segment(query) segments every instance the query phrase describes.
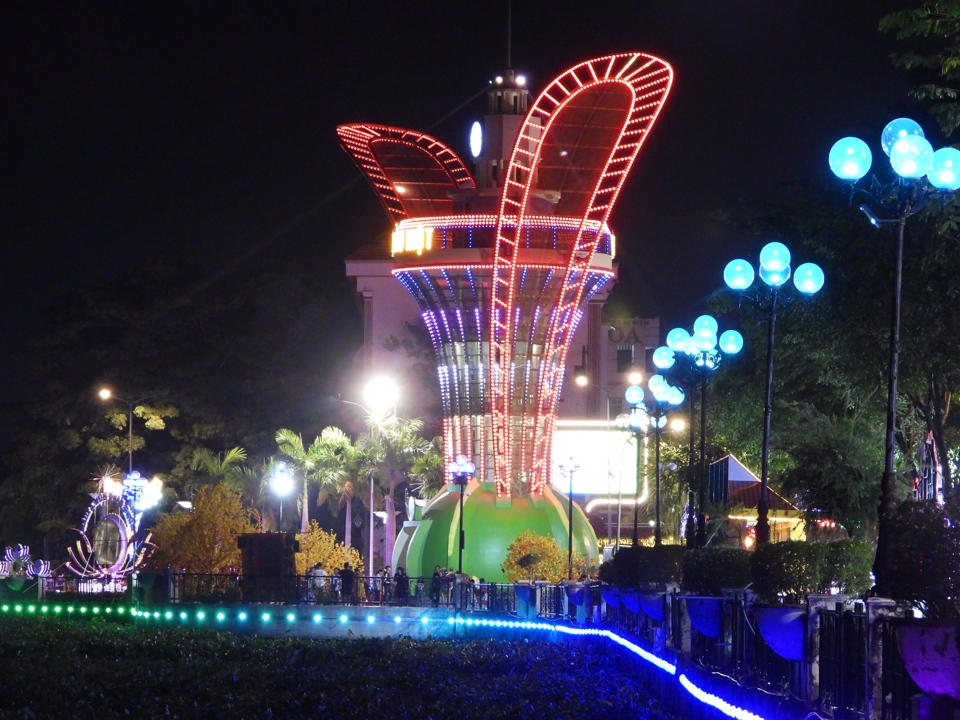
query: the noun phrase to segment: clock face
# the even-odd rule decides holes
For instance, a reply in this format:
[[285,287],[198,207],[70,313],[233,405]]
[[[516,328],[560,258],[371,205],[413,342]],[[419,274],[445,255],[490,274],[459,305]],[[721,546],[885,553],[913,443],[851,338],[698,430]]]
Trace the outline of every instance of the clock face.
[[120,528],[113,515],[109,515],[96,525],[93,538],[93,554],[96,564],[102,567],[110,567],[116,564],[121,556],[122,537]]
[[475,121],[471,127],[469,139],[471,153],[474,158],[479,157],[482,151],[482,144],[483,138],[482,127],[479,121]]

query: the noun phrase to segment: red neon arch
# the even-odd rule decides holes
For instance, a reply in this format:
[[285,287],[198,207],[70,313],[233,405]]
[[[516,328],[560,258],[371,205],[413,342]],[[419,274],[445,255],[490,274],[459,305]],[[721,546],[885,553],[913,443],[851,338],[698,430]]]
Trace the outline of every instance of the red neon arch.
[[[584,242],[584,222],[606,223],[624,181],[667,96],[672,83],[672,69],[666,62],[642,53],[605,56],[578,64],[553,81],[539,96],[521,127],[506,175],[498,223],[492,285],[490,352],[495,477],[499,496],[509,496],[511,459],[514,452],[526,453],[526,447],[514,448],[511,380],[513,375],[515,298],[521,242],[518,230],[536,192],[559,192],[558,212],[583,218],[575,241],[566,248],[566,268],[561,292],[551,316],[539,384],[536,414],[533,418],[533,461],[530,480],[530,494],[539,494],[549,478],[550,443],[555,421],[556,396],[562,377],[570,332],[577,320],[576,313],[583,296],[583,279],[596,249],[596,239]],[[525,409],[519,427],[529,427]],[[527,444],[525,430],[520,445]],[[565,168],[563,160],[572,157]]]
[[424,133],[395,127],[366,124],[351,124],[337,127],[337,131],[342,147],[353,159],[368,180],[383,204],[390,218],[396,223],[406,218],[449,214],[452,210],[452,202],[448,192],[475,188],[474,178],[454,151],[438,140]]

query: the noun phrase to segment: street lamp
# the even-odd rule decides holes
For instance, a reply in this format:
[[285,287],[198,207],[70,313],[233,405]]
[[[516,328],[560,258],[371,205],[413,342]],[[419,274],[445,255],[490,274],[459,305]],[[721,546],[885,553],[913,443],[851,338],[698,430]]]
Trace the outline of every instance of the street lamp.
[[132,475],[133,471],[133,466],[132,462],[133,456],[133,439],[132,424],[134,407],[138,404],[152,398],[153,396],[147,396],[134,400],[129,400],[115,396],[109,388],[103,388],[98,392],[98,396],[104,401],[115,400],[125,403],[128,407],[128,474]]
[[287,467],[286,463],[281,461],[276,464],[271,473],[270,485],[272,490],[280,499],[279,506],[279,529],[282,530],[282,520],[283,498],[294,490],[294,479],[292,471]]
[[[839,178],[850,182],[850,202],[859,194],[869,202],[858,206],[875,228],[885,224],[897,224],[896,234],[890,329],[884,471],[881,480],[881,494],[878,512],[878,543],[873,570],[879,594],[886,595],[890,589],[887,583],[887,568],[894,541],[890,527],[897,505],[895,460],[902,276],[905,225],[907,218],[921,210],[933,200],[948,201],[960,187],[960,150],[947,147],[934,152],[918,123],[908,118],[899,118],[890,122],[881,133],[881,146],[888,156],[896,178],[888,184],[882,184],[872,175],[869,188],[858,187],[857,183],[869,173],[873,155],[864,140],[853,137],[842,138],[832,146],[828,158],[831,169]],[[869,205],[880,211],[881,218]]]
[[[389,410],[395,414],[396,407],[399,397],[399,388],[395,381],[383,376],[373,378],[366,383],[363,392],[364,399],[369,407],[338,397],[340,402],[360,408],[366,415],[383,418]],[[373,576],[374,542],[374,479],[371,474],[369,493],[369,523],[368,572]],[[386,533],[386,519],[384,523]]]
[[656,469],[655,508],[656,517],[655,534],[655,544],[659,546],[662,541],[660,522],[660,436],[667,425],[667,413],[675,406],[680,405],[684,399],[684,392],[676,387],[670,385],[662,375],[653,375],[648,381],[648,388],[653,397],[653,402],[648,406],[644,401],[644,390],[638,385],[629,385],[624,394],[625,399],[632,408],[630,415],[617,417],[618,425],[634,430],[637,444],[637,474],[638,492],[634,508],[633,535],[633,545],[637,546],[639,542],[638,532],[639,518],[639,488],[642,464],[642,448],[641,439],[655,433],[656,451]]
[[572,559],[573,553],[573,482],[574,474],[581,467],[572,456],[566,463],[560,462],[559,469],[567,474],[569,483],[568,502],[568,581],[573,579],[573,563]]
[[462,558],[465,545],[465,537],[463,525],[463,507],[465,488],[476,471],[476,465],[465,456],[461,454],[453,461],[447,465],[447,471],[451,474],[453,481],[459,488],[459,522],[458,563],[458,574],[462,574]]
[[[605,428],[605,435],[607,438],[606,450],[608,497],[610,501],[607,505],[607,547],[611,546],[612,506],[612,490],[611,481],[612,477],[610,461],[609,432],[611,419],[610,414],[610,405],[609,396],[610,388],[603,387],[595,383],[590,383],[589,378],[585,373],[580,373],[575,376],[575,381],[576,385],[583,388],[590,387],[596,388],[603,394],[605,407],[607,424]],[[639,373],[631,373],[631,377],[636,376],[636,383],[632,384],[638,384],[642,379]],[[618,512],[622,509],[618,506]]]
[[724,271],[724,280],[728,287],[739,295],[741,306],[744,301],[767,318],[767,350],[761,469],[761,482],[756,535],[758,546],[769,541],[768,494],[770,429],[771,425],[775,327],[776,315],[790,309],[798,299],[808,299],[820,290],[824,283],[824,274],[820,267],[812,263],[800,264],[793,276],[794,285],[799,294],[784,295],[783,287],[791,276],[791,257],[789,249],[780,242],[770,242],[761,249],[759,275],[764,285],[753,286],[755,275],[754,267],[746,260],[736,259],[728,263]]
[[687,539],[690,546],[694,541],[697,547],[706,546],[706,505],[707,471],[705,446],[706,428],[707,387],[709,378],[721,363],[724,356],[737,354],[743,347],[743,336],[735,330],[727,330],[718,336],[719,324],[711,315],[702,315],[695,320],[692,334],[683,328],[674,328],[667,334],[666,345],[655,349],[652,358],[655,366],[664,371],[669,380],[691,390],[699,384],[700,394],[700,464],[695,539],[693,529],[695,505],[693,501],[694,452],[693,395],[691,391],[689,401],[690,427],[688,473],[689,490]]

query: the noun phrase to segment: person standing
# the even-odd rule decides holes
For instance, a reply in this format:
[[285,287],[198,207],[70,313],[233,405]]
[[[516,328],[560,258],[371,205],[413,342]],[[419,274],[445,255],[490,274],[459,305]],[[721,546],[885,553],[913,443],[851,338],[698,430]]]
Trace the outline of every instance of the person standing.
[[394,597],[398,605],[406,606],[409,594],[409,579],[403,567],[399,565],[394,576]]
[[355,583],[355,573],[351,567],[349,562],[345,562],[343,568],[337,573],[340,579],[340,583],[343,602],[349,604],[355,604],[355,596],[354,589]]
[[439,606],[440,601],[441,589],[444,580],[444,576],[439,565],[436,565],[431,580],[430,595],[432,606],[435,607]]

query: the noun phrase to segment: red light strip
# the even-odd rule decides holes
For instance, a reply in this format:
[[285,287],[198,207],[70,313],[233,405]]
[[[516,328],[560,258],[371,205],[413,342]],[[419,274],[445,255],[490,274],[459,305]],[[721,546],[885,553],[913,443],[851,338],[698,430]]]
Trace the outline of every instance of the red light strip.
[[[498,496],[510,494],[509,480],[514,450],[512,417],[513,313],[519,265],[517,254],[530,197],[534,190],[535,168],[556,121],[568,104],[581,93],[603,83],[620,83],[630,90],[631,102],[619,134],[606,159],[568,255],[563,284],[551,319],[537,392],[530,488],[531,495],[540,494],[549,478],[549,434],[554,424],[557,396],[570,339],[570,330],[583,295],[583,282],[598,244],[598,234],[590,242],[583,238],[589,224],[605,225],[625,178],[662,107],[672,83],[672,68],[660,59],[637,53],[602,57],[578,64],[553,81],[540,95],[522,124],[507,171],[497,225],[492,288],[490,366],[507,370],[491,376],[491,387],[495,472]],[[521,417],[521,428],[527,427],[526,417]]]
[[443,170],[449,181],[449,190],[461,190],[476,188],[472,175],[454,151],[438,140],[424,133],[395,127],[367,124],[350,124],[337,127],[342,148],[349,154],[366,177],[383,204],[390,218],[396,223],[410,216],[409,204],[396,189],[395,181],[384,167],[372,145],[378,143],[401,145],[415,149],[422,155],[420,167],[405,169],[427,171],[438,167]]

